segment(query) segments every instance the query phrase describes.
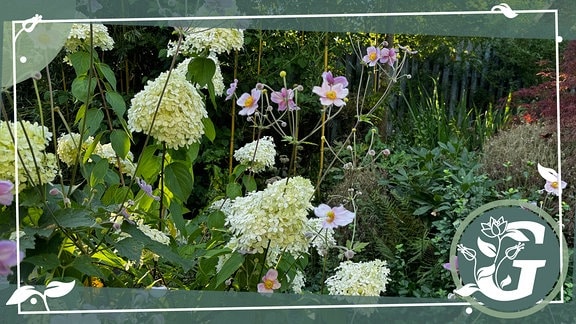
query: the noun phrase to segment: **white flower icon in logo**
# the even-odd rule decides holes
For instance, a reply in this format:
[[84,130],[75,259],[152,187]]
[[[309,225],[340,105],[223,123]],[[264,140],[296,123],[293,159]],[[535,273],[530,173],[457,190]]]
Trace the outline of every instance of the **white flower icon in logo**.
[[[501,266],[507,262],[511,262],[516,259],[519,254],[525,247],[525,242],[529,241],[528,237],[519,230],[520,228],[529,230],[534,233],[540,231],[537,227],[533,228],[526,228],[521,226],[523,222],[510,223],[502,216],[497,219],[490,217],[489,221],[481,224],[481,233],[492,242],[486,242],[480,237],[477,238],[477,248],[482,255],[490,259],[490,263],[486,266],[478,268],[477,250],[460,244],[456,248],[468,262],[474,262],[474,279],[475,283],[469,283],[454,291],[461,296],[469,296],[478,291],[496,300],[499,298],[513,298],[511,297],[497,297],[506,291],[502,289],[512,283],[512,279],[509,274],[502,280]],[[504,246],[511,240],[517,242],[511,246]],[[509,240],[504,241],[505,238],[509,238]]]

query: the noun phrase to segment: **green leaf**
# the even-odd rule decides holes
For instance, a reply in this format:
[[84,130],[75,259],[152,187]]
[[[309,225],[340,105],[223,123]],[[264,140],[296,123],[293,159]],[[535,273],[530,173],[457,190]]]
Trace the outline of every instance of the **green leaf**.
[[226,196],[231,199],[233,199],[242,195],[242,186],[237,183],[229,183],[226,187]]
[[96,147],[99,143],[102,136],[106,131],[103,131],[96,135],[93,141],[87,148],[82,160],[83,160],[83,164],[87,162],[94,151]]
[[56,254],[38,254],[40,255],[36,255],[25,258],[23,261],[24,262],[30,263],[36,266],[42,267],[46,270],[56,269],[59,265],[60,267],[60,262]]
[[[58,225],[64,228],[68,228],[72,229],[77,228],[95,227],[96,224],[94,219],[86,209],[59,209],[54,212],[54,219]],[[43,226],[49,227],[53,226],[53,220],[47,219],[47,223],[43,224]]]
[[204,126],[204,129],[206,137],[212,142],[213,142],[216,136],[216,131],[213,123],[210,118],[204,118],[203,117],[202,122]]
[[95,77],[89,78],[85,75],[80,75],[72,81],[71,91],[73,96],[78,100],[85,103],[88,99],[92,96],[96,86],[97,80]]
[[[185,273],[194,265],[194,262],[183,258],[171,250],[169,246],[163,244],[153,240],[146,235],[139,229],[133,225],[129,224],[128,222],[124,222],[122,226],[122,231],[130,235],[130,238],[126,238],[118,242],[116,245],[128,240],[125,247],[133,256],[138,255],[134,260],[139,260],[142,249],[143,247],[155,253],[169,262],[176,264],[182,267]],[[137,254],[135,250],[138,247],[141,247]],[[128,243],[131,241],[137,241],[135,242]]]
[[114,129],[110,135],[110,139],[112,147],[116,153],[120,158],[125,159],[130,149],[130,140],[127,134],[122,130]]
[[192,59],[188,65],[187,77],[191,82],[196,83],[201,87],[207,86],[211,82],[214,75],[216,71],[216,67],[215,63],[212,59],[205,57],[197,57]]
[[244,186],[248,192],[255,191],[256,191],[257,187],[257,185],[254,176],[250,174],[247,174],[243,176],[242,181]]
[[92,169],[91,174],[90,172],[89,184],[91,188],[93,188],[98,184],[104,183],[104,177],[105,177],[108,170],[108,166],[109,164],[107,159],[100,159]]
[[183,217],[183,210],[182,205],[177,203],[174,203],[169,205],[170,216],[175,226],[185,238],[187,235],[186,225],[185,221]]
[[116,184],[109,187],[104,193],[101,199],[103,204],[110,205],[115,204],[119,204],[125,201],[125,198],[130,199],[134,199],[133,193],[129,187],[124,186],[120,186],[120,184]]
[[80,271],[80,272],[89,276],[93,276],[101,278],[105,277],[104,273],[96,266],[94,265],[91,257],[87,255],[81,255],[75,259],[71,265],[74,268]]
[[432,206],[426,205],[427,206],[423,206],[417,209],[412,214],[417,216],[425,214],[427,212],[432,209]]
[[245,257],[244,255],[234,251],[230,257],[224,264],[221,269],[217,274],[214,282],[213,283],[212,287],[215,288],[225,281],[227,279],[233,275],[242,265],[244,261]]
[[101,110],[94,108],[90,109],[88,109],[85,116],[86,120],[86,131],[87,135],[94,135],[99,128],[100,128],[101,124],[104,119],[104,114]]
[[110,105],[112,109],[115,113],[117,116],[122,117],[126,111],[126,104],[123,98],[119,93],[111,91],[107,91],[105,95],[106,100]]
[[225,220],[226,216],[225,215],[222,211],[218,210],[209,214],[208,217],[207,225],[210,229],[214,228],[219,229],[219,228],[223,228],[225,224]]
[[107,64],[98,62],[94,64],[98,72],[103,75],[105,79],[111,86],[114,91],[116,90],[116,84],[117,82],[114,73],[110,67]]
[[200,144],[198,143],[194,143],[189,146],[187,153],[187,157],[190,162],[194,162],[198,156],[198,155],[200,148]]
[[180,162],[174,162],[166,166],[164,174],[165,174],[165,184],[168,189],[182,202],[186,202],[192,191],[193,185],[193,177],[188,168],[184,163]]
[[74,69],[77,76],[79,76],[87,73],[90,67],[90,54],[87,52],[82,51],[78,51],[67,55]]
[[144,149],[140,158],[139,163],[138,169],[136,175],[137,177],[141,177],[148,181],[155,178],[160,171],[161,163],[161,158],[155,155],[156,149],[157,151],[157,146],[153,145],[149,145]]

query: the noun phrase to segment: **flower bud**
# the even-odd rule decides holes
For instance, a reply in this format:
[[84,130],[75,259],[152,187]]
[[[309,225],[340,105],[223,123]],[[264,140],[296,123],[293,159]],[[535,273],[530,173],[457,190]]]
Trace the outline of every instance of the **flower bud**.
[[286,78],[286,72],[285,71],[281,71],[280,73],[280,77],[284,78],[285,76]]
[[347,250],[344,254],[344,255],[348,260],[354,257],[355,253],[353,250]]

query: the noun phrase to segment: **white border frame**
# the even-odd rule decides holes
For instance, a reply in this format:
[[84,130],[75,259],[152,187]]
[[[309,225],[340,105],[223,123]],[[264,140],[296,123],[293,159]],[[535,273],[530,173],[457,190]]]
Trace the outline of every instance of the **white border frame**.
[[[360,13],[289,15],[218,16],[153,18],[67,19],[43,20],[37,15],[33,18],[25,20],[12,20],[12,55],[14,106],[13,120],[15,135],[18,127],[16,110],[17,102],[16,43],[18,37],[22,31],[32,30],[37,23],[101,23],[134,22],[183,21],[246,20],[306,18],[343,18],[376,17],[427,16],[474,15],[504,15],[512,20],[518,14],[554,14],[555,55],[557,128],[557,150],[558,176],[561,180],[561,148],[560,125],[560,90],[559,43],[563,40],[559,34],[558,9],[532,10],[513,10],[505,4],[493,7],[491,11],[423,12],[377,13]],[[282,310],[317,309],[370,308],[413,307],[442,306],[468,306],[465,313],[472,314],[471,304],[467,302],[451,302],[447,303],[416,303],[382,304],[330,305],[266,306],[241,307],[173,308],[130,309],[115,309],[36,311],[22,311],[21,304],[18,304],[18,315],[47,314],[73,314],[106,313],[166,312],[194,312],[217,311]],[[562,190],[559,186],[559,212],[558,231],[563,236],[562,199]],[[19,209],[16,208],[16,232],[17,250],[20,251],[20,234]],[[18,157],[17,153],[18,141],[18,136],[15,136],[15,169],[18,169]],[[21,280],[20,271],[20,264],[17,264],[17,289],[19,289]],[[560,243],[560,269],[563,269],[563,247]],[[564,303],[564,290],[560,289],[560,301],[553,301],[550,303]],[[18,192],[18,173],[16,170],[15,175],[16,192]],[[19,195],[16,194],[14,203],[19,206]],[[16,29],[20,24],[23,28],[16,33]],[[27,28],[25,24],[33,24]]]

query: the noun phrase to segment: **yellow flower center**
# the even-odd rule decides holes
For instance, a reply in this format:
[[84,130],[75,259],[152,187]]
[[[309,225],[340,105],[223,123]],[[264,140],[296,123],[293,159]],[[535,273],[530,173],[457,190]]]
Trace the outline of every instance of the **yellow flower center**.
[[269,279],[266,279],[264,282],[264,284],[265,288],[270,290],[273,289],[274,283],[275,282]]
[[551,183],[552,188],[557,189],[558,189],[559,185],[557,181],[555,181]]
[[326,92],[326,98],[330,99],[331,100],[335,100],[337,97],[337,95],[335,91],[331,90],[330,90]]
[[332,223],[333,222],[335,217],[335,213],[331,210],[326,213],[326,220],[328,223]]
[[377,57],[377,56],[376,52],[373,52],[369,54],[369,58],[371,61],[375,61]]
[[244,106],[247,107],[253,106],[252,105],[254,101],[254,98],[252,96],[248,96],[248,97],[245,101],[245,102]]

